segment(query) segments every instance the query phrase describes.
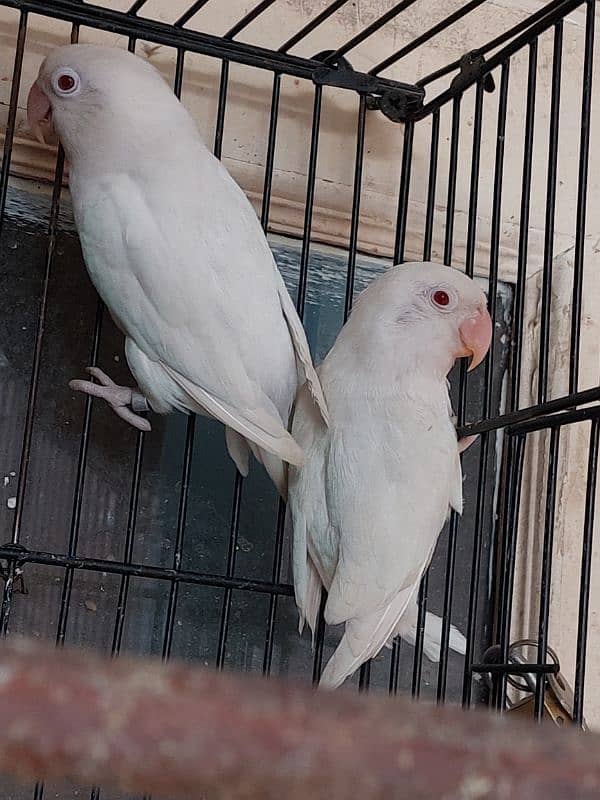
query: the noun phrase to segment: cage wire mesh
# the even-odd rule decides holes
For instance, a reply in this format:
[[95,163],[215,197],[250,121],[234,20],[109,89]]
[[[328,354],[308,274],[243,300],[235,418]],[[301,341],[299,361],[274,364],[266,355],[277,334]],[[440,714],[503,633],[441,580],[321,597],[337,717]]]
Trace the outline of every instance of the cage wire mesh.
[[[311,4],[298,26],[293,3],[265,0],[256,4],[117,2],[94,4],[72,0],[0,0],[4,39],[10,38],[12,65],[6,67],[5,137],[0,188],[2,281],[0,295],[0,435],[5,476],[0,522],[3,592],[0,623],[4,635],[22,633],[101,649],[182,657],[210,665],[314,680],[338,638],[321,624],[313,652],[307,637],[298,637],[282,505],[257,465],[243,482],[226,456],[221,427],[206,420],[173,415],[154,421],[151,435],[124,428],[105,408],[73,396],[66,385],[87,363],[110,364],[114,378],[127,381],[121,338],[87,279],[64,186],[66,173],[63,153],[33,147],[33,172],[22,148],[23,74],[34,73],[45,50],[69,40],[115,42],[152,59],[158,46],[167,56],[160,64],[185,104],[188,86],[203,98],[197,123],[216,154],[232,169],[251,152],[248,189],[308,333],[316,362],[327,352],[360,290],[392,261],[431,259],[458,267],[486,286],[495,337],[486,365],[468,377],[463,364],[450,377],[460,432],[480,434],[463,458],[466,506],[462,518],[452,514],[420,590],[418,631],[414,646],[399,640],[354,676],[356,686],[504,708],[515,703],[509,685],[526,688],[540,719],[555,671],[550,620],[560,476],[573,467],[572,431],[586,455],[575,471],[582,500],[577,543],[580,596],[567,663],[567,681],[574,691],[566,712],[583,725],[600,415],[597,348],[585,288],[591,269],[588,202],[595,9],[593,0],[562,0],[531,4],[496,31],[493,0],[433,5],[428,0],[370,4],[369,18],[344,0]],[[521,665],[511,649],[515,589],[526,593],[538,622]],[[338,190],[331,176],[343,160],[348,172],[342,227],[315,214]],[[277,198],[281,158],[305,182],[303,203],[287,209]],[[426,612],[443,617],[440,663],[430,662],[422,653]],[[394,219],[378,219],[377,183],[383,171],[397,175]],[[427,47],[440,36],[453,36],[461,57],[445,63]],[[249,109],[248,127],[228,126],[230,109],[242,96]],[[467,636],[464,656],[449,650],[451,623]],[[51,194],[18,177],[50,178]],[[64,796],[39,783],[33,797]],[[522,535],[533,529],[540,548],[534,551]],[[31,797],[31,791],[4,788],[12,798]],[[543,511],[539,527],[531,510],[535,501]],[[530,553],[529,579],[518,572]],[[91,798],[110,796],[94,787]]]

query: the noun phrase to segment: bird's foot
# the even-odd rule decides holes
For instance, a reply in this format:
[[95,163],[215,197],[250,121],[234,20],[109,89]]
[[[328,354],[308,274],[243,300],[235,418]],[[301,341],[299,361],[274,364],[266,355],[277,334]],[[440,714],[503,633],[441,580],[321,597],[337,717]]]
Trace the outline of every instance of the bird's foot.
[[118,416],[136,428],[142,431],[151,431],[151,426],[149,421],[136,412],[144,413],[150,410],[148,403],[145,397],[138,392],[128,387],[118,385],[101,370],[97,367],[88,367],[87,372],[99,382],[97,383],[90,381],[76,379],[69,382],[69,387],[75,391],[79,391],[104,400],[109,404]]

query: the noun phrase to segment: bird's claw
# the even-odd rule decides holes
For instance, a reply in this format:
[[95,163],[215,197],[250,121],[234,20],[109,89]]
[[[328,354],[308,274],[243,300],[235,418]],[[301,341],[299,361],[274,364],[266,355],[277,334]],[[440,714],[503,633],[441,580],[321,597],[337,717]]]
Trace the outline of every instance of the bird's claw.
[[118,385],[98,367],[88,367],[87,371],[98,383],[77,379],[70,381],[69,386],[72,390],[77,391],[105,400],[112,408],[117,415],[134,427],[142,431],[151,431],[151,426],[148,420],[134,412],[130,407],[135,403],[136,407],[147,407],[145,400],[141,395],[130,388]]

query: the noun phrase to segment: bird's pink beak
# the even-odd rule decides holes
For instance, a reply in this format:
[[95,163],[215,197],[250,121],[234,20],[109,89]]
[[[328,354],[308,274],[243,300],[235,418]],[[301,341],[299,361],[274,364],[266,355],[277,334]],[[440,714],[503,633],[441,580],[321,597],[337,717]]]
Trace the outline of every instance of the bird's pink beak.
[[43,128],[51,125],[51,109],[50,102],[36,80],[32,85],[28,95],[27,104],[27,117],[30,130],[41,144],[45,144]]
[[486,308],[478,310],[475,315],[465,320],[459,327],[459,335],[463,348],[458,355],[458,357],[470,356],[471,360],[469,366],[469,372],[483,361],[489,349],[492,338],[492,323],[491,318]]

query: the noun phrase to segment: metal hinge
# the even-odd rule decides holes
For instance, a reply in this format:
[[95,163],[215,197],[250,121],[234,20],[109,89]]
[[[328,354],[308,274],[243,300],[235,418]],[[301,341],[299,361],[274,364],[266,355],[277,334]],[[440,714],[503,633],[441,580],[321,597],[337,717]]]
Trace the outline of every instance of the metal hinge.
[[[423,88],[417,86],[383,81],[377,76],[355,71],[347,59],[342,57],[334,63],[323,65],[314,70],[312,77],[314,84],[342,88],[352,90],[367,96],[367,107],[371,110],[379,110],[389,119],[395,122],[404,122],[423,106],[425,92]],[[315,60],[326,60],[334,51],[325,51],[314,56]]]
[[[461,90],[478,80],[481,76],[486,63],[484,56],[476,51],[470,51],[461,57],[459,64],[459,72],[453,79],[450,85],[450,90]],[[495,89],[495,84],[494,79],[491,73],[487,73],[484,78],[483,87],[485,92],[492,93]]]

